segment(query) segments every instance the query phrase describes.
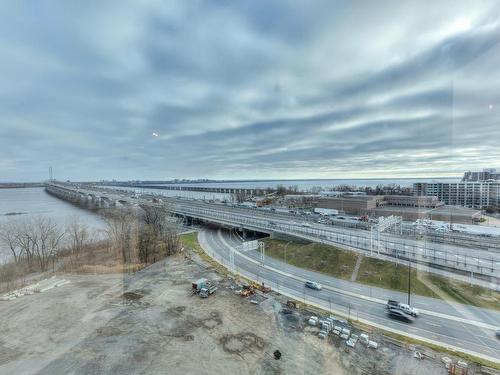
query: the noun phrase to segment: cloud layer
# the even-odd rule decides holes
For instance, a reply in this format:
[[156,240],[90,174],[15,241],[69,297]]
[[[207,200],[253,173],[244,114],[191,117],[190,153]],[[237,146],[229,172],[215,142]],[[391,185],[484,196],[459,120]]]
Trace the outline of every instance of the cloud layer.
[[48,167],[53,166],[56,178],[78,180],[100,179],[241,178],[311,178],[457,175],[464,169],[499,166],[500,154],[500,8],[497,1],[463,2],[437,1],[400,2],[260,1],[200,1],[139,2],[127,5],[122,2],[2,2],[0,8],[0,181],[46,179]]

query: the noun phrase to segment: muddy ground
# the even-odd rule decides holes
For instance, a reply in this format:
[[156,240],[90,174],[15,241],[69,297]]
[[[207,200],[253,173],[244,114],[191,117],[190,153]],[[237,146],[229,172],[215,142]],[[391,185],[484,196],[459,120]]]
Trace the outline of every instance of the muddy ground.
[[[283,313],[280,296],[272,294],[243,298],[237,294],[238,285],[234,280],[222,277],[194,254],[192,260],[180,255],[157,263],[132,275],[62,275],[70,284],[10,301],[0,301],[0,374],[239,374],[416,374],[447,374],[439,361],[413,359],[410,351],[388,343],[375,350],[359,345],[347,354],[343,342],[333,337],[321,341],[316,335],[317,329],[305,326],[303,310]],[[204,299],[190,293],[191,282],[201,277],[218,280],[219,289],[214,295]],[[281,358],[277,360],[273,355],[276,350],[280,350]]]

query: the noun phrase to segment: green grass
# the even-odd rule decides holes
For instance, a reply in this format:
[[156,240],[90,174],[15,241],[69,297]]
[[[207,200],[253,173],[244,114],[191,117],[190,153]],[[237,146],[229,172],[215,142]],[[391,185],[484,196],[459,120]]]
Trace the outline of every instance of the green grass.
[[[192,233],[185,234],[179,235],[184,248],[186,248],[196,252],[203,261],[208,264],[218,273],[225,276],[229,276],[232,275],[227,268],[220,264],[205,253],[198,241],[198,235],[197,231]],[[236,278],[241,278],[246,280],[247,279],[238,275],[233,275]]]
[[182,243],[184,247],[190,248],[194,250],[200,251],[204,251],[203,250],[199,244],[197,236],[198,236],[198,232],[191,232],[193,233],[182,234],[180,237]]
[[340,278],[350,279],[356,260],[356,254],[352,252],[317,243],[300,243],[266,239],[265,254],[284,261],[286,252],[286,262],[293,265],[317,271]]
[[[357,282],[369,285],[376,286],[398,291],[407,292],[408,288],[408,267],[404,265],[394,263],[374,258],[364,257],[358,273]],[[412,268],[410,277],[411,281],[411,292],[419,295],[437,298],[440,297],[421,280],[421,273]]]
[[[266,254],[277,259],[284,261],[286,248],[286,262],[299,267],[312,270],[346,280],[350,280],[357,256],[354,252],[344,250],[331,246],[314,243],[300,243],[266,239]],[[478,286],[473,286],[433,274],[412,269],[411,276],[411,292],[414,294],[491,309],[500,310],[500,293]],[[369,257],[363,257],[356,281],[368,285],[404,292],[408,291],[408,268],[404,265]]]

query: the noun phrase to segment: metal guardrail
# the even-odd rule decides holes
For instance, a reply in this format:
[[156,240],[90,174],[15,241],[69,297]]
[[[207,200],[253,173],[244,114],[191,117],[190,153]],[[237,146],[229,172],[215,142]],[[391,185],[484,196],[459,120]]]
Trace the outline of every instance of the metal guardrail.
[[[415,244],[416,240],[407,240],[399,236],[382,233],[375,239],[370,237],[370,231],[347,228],[338,228],[334,226],[321,228],[312,226],[310,222],[299,217],[288,215],[279,215],[269,212],[246,210],[244,214],[238,209],[222,205],[214,205],[210,206],[206,203],[193,200],[180,200],[166,197],[167,204],[172,204],[172,210],[179,215],[188,216],[225,225],[270,233],[279,233],[329,245],[338,246],[373,256],[382,255],[411,262],[430,265],[436,267],[445,267],[468,273],[472,276],[478,274],[497,277],[500,273],[500,258],[477,256],[467,254],[468,249],[464,247],[461,253],[432,248],[432,242],[426,242]],[[132,199],[121,194],[112,194],[104,189],[93,190],[57,185],[48,185],[48,189],[59,190],[61,194],[69,194],[82,195],[97,194],[110,200],[114,199],[133,204],[156,205],[164,204],[141,199]],[[290,219],[301,222],[297,223]]]
[[250,229],[263,230],[269,232],[276,232],[330,245],[341,245],[360,250],[369,255],[385,255],[404,260],[408,260],[418,263],[427,263],[474,273],[495,276],[500,272],[500,263],[492,258],[484,258],[463,254],[459,254],[427,247],[423,244],[420,246],[408,243],[403,240],[396,241],[392,238],[388,239],[385,235],[381,234],[379,247],[375,249],[372,244],[369,237],[304,227],[299,224],[287,224],[278,222],[271,226],[266,220],[237,215],[233,215],[203,208],[197,209],[184,207],[175,210],[178,213],[207,220],[215,220],[222,224],[229,225],[238,225]]

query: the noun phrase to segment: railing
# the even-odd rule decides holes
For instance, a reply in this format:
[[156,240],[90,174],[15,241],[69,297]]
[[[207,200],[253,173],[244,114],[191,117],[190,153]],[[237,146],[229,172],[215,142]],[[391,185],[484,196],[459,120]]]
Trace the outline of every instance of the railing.
[[342,245],[369,255],[384,255],[403,260],[407,260],[418,263],[435,265],[480,274],[495,276],[500,272],[500,263],[492,257],[487,258],[456,253],[428,247],[426,243],[420,245],[410,244],[402,239],[398,241],[381,234],[376,248],[369,237],[305,227],[297,224],[277,222],[271,225],[268,220],[261,219],[221,212],[204,208],[197,209],[190,207],[183,207],[175,209],[178,214],[191,216],[210,221],[215,221],[221,224],[230,225],[238,225],[250,229],[254,229],[269,232],[276,232],[330,245]]
[[[337,246],[372,256],[387,256],[396,261],[400,260],[429,265],[434,267],[454,269],[472,275],[476,274],[499,277],[500,271],[500,260],[492,256],[483,256],[467,254],[468,249],[462,247],[460,252],[433,248],[431,242],[424,241],[421,243],[415,240],[405,240],[403,237],[382,233],[376,238],[372,238],[369,231],[333,227],[315,227],[306,221],[296,223],[290,220],[300,221],[300,217],[285,215],[281,215],[261,210],[245,210],[244,215],[240,209],[233,209],[227,206],[211,207],[204,203],[192,200],[184,200],[166,199],[170,203],[174,202],[171,209],[178,215],[188,216],[225,225],[270,233],[278,233],[330,245]],[[94,193],[95,191],[50,184],[48,188],[57,189],[60,193],[86,195]],[[125,198],[121,195],[108,194],[101,190],[100,195],[113,199],[148,205],[159,205],[163,203],[155,203],[146,200]]]

